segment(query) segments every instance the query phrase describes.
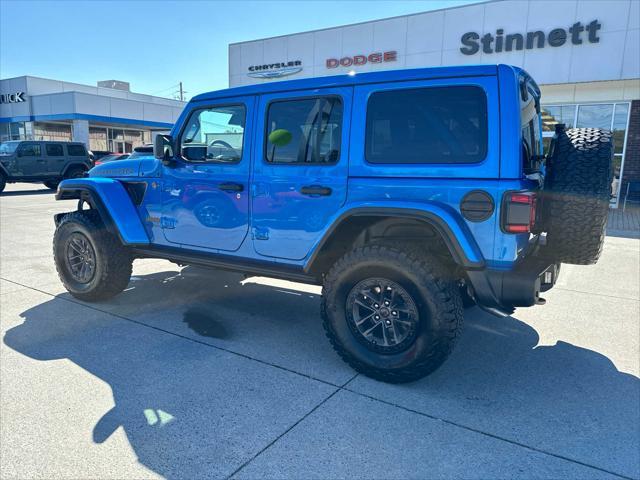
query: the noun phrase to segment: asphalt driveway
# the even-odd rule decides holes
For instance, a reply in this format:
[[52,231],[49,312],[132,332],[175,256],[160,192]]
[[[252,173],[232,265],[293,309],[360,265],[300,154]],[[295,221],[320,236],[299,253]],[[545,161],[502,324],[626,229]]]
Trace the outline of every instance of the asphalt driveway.
[[518,310],[509,318],[495,318],[475,308],[466,311],[465,330],[453,355],[434,375],[410,385],[387,385],[356,374],[338,358],[323,335],[319,314],[319,287],[189,267],[153,260],[136,261],[130,288],[109,302],[82,304],[65,293],[55,273],[51,256],[52,213],[73,209],[74,202],[55,202],[52,193],[34,185],[10,185],[0,197],[0,478],[4,479],[47,478],[385,478],[640,478],[640,239],[607,237],[603,259],[594,267],[563,266],[558,286],[546,295],[547,305]]

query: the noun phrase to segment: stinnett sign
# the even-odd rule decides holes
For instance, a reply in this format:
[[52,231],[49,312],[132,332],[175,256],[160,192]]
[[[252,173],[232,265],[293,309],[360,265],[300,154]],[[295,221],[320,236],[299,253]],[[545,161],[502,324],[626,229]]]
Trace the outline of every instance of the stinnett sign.
[[497,29],[494,35],[487,33],[481,36],[476,32],[471,31],[462,35],[461,42],[464,46],[459,49],[464,55],[473,55],[479,52],[481,48],[483,53],[487,54],[513,51],[519,51],[525,49],[542,49],[548,45],[552,47],[560,47],[569,41],[574,45],[581,45],[586,40],[590,43],[597,43],[601,40],[596,33],[602,26],[598,20],[594,20],[584,26],[580,21],[575,23],[567,29],[561,28],[552,29],[547,35],[542,31],[532,31],[525,34],[520,33],[504,34],[504,29]]

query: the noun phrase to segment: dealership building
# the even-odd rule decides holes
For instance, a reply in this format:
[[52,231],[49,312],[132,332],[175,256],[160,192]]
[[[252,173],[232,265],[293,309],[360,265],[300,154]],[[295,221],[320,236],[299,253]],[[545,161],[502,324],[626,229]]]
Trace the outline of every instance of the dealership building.
[[39,140],[82,141],[92,150],[106,150],[116,152],[131,152],[134,147],[151,142],[152,132],[169,130],[184,108],[184,102],[165,98],[130,92],[129,83],[115,80],[102,81],[93,86],[28,76],[0,80],[0,141],[13,140]]
[[291,79],[384,70],[457,65],[506,63],[525,68],[542,88],[543,128],[547,146],[557,123],[564,123],[569,127],[598,127],[614,130],[615,154],[614,207],[624,197],[629,181],[640,181],[640,0],[495,0],[470,5],[374,21],[233,44],[229,45],[229,85],[237,86]]

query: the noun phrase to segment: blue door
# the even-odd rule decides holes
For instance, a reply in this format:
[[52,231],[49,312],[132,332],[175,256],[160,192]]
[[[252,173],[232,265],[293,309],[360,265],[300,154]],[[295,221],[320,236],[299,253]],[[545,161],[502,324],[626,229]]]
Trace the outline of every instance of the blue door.
[[176,141],[177,149],[174,166],[163,166],[163,209],[161,224],[166,241],[176,244],[228,251],[238,250],[247,234],[249,218],[249,178],[251,154],[251,136],[255,97],[238,97],[213,104],[207,103],[195,104]]
[[353,91],[351,87],[321,89],[264,95],[260,97],[258,118],[266,125],[258,125],[254,153],[254,173],[252,183],[252,234],[255,251],[262,256],[296,260],[304,259],[318,240],[330,219],[346,201],[349,148],[350,115]]

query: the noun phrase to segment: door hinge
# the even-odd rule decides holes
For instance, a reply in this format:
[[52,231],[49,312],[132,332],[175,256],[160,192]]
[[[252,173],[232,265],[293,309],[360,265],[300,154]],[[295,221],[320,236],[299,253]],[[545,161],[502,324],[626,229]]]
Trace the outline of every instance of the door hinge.
[[258,240],[268,240],[269,238],[268,228],[254,227],[252,230],[252,235],[253,239]]

